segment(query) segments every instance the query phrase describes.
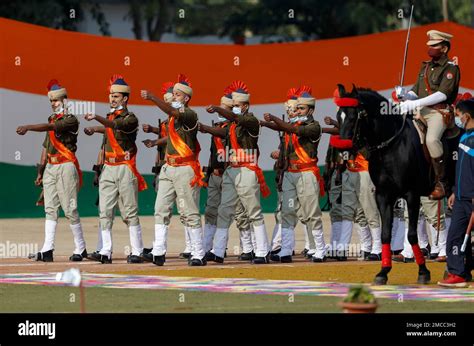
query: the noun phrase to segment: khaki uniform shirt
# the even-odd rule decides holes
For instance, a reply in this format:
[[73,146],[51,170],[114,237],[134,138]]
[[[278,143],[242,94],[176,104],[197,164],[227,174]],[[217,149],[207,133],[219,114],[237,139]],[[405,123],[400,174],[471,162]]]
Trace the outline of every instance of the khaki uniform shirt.
[[[319,139],[322,131],[320,126],[318,122],[312,118],[299,125],[298,124],[298,129],[296,134],[298,138],[298,142],[308,155],[312,158],[317,158],[317,151],[319,143]],[[288,144],[285,149],[286,150],[286,154],[289,160],[299,160],[290,137]]]
[[[258,145],[258,140],[260,128],[259,122],[257,118],[252,113],[248,112],[243,115],[239,115],[237,122],[236,130],[235,130],[238,143],[242,149],[246,149],[259,150]],[[226,140],[230,148],[230,126],[228,126]]]
[[[186,106],[179,109],[179,115],[175,117],[174,126],[176,131],[190,149],[195,152],[197,145],[197,139],[198,125],[197,127],[198,118],[197,113],[188,107]],[[167,123],[167,130],[168,136],[166,148],[166,153],[170,155],[177,155],[178,153],[171,143],[171,138],[169,135],[169,120]]]
[[[435,61],[431,60],[422,62],[416,83],[411,90],[417,94],[418,98],[423,98],[438,91],[444,93],[447,97],[445,103],[452,104],[456,99],[458,92],[460,80],[460,72],[459,67],[450,61],[446,55]],[[426,70],[429,89],[425,83],[425,72]]]
[[[71,152],[76,152],[77,148],[77,136],[78,134],[79,122],[75,115],[69,114],[65,115],[59,119],[55,119],[57,115],[53,113],[48,119],[48,123],[54,118],[55,129],[55,134],[56,138],[68,148]],[[49,131],[47,131],[45,137],[43,144],[43,147],[46,148],[47,154],[57,154],[57,151],[54,147],[50,140],[49,135]]]
[[[137,135],[139,123],[138,118],[134,114],[130,112],[125,108],[113,121],[115,125],[113,132],[116,139],[121,148],[125,151],[128,151],[132,153],[136,152],[136,147],[135,143]],[[106,152],[113,152],[113,151],[108,140],[107,134],[105,132],[103,143],[105,146]],[[111,113],[107,115],[107,119],[108,118]]]

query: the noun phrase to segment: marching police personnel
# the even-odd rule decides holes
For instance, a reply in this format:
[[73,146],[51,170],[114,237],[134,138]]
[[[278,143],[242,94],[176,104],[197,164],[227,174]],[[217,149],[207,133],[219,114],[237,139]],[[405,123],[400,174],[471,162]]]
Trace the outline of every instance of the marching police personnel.
[[[101,146],[96,163],[93,167],[94,174],[93,185],[97,188],[99,185],[100,175],[103,170],[104,166],[105,156],[105,146],[103,142],[102,142]],[[101,224],[99,218],[98,229],[98,239],[96,247],[96,251],[88,254],[88,259],[96,260],[100,255],[99,253],[103,246],[102,237],[102,229]],[[105,126],[93,126],[84,128],[84,133],[89,136],[93,135],[94,133],[105,134]],[[117,204],[116,209],[123,210],[123,205],[121,196],[119,195],[118,203]],[[97,199],[96,205],[99,207],[100,193]],[[127,225],[126,221],[122,217],[122,221]],[[122,211],[120,215],[123,215]],[[115,212],[112,214],[115,215]],[[100,207],[99,212],[100,214]]]
[[233,104],[232,112],[226,109],[212,105],[206,107],[209,113],[215,112],[232,122],[226,129],[227,142],[230,144],[228,149],[229,165],[224,172],[222,187],[222,196],[218,211],[217,226],[212,249],[205,257],[211,260],[222,263],[228,238],[229,227],[235,214],[235,210],[239,200],[242,204],[253,227],[256,242],[254,264],[261,264],[268,263],[269,245],[259,196],[268,197],[270,190],[266,184],[262,170],[258,165],[258,157],[259,153],[258,142],[260,126],[257,118],[249,112],[250,102],[250,95],[247,87],[242,81],[234,82],[235,90],[232,94]]
[[137,147],[135,143],[139,124],[136,116],[127,109],[130,92],[130,88],[121,75],[113,75],[109,83],[109,99],[111,108],[106,117],[88,113],[84,118],[89,121],[95,119],[104,126],[104,142],[105,154],[104,167],[99,180],[99,202],[102,242],[102,248],[95,259],[103,263],[112,263],[112,230],[115,207],[121,198],[123,207],[121,211],[122,218],[129,228],[131,247],[131,253],[127,259],[128,263],[143,263],[142,255],[143,247],[141,228],[138,216],[138,192],[147,188],[145,180],[139,173],[136,166]]
[[[225,159],[226,155],[226,149],[229,145],[226,140],[226,129],[230,124],[227,118],[217,115],[218,120],[213,128],[200,123],[199,128],[200,132],[212,134],[211,147],[211,152],[207,176],[208,180],[208,196],[205,211],[204,240],[205,251],[209,252],[212,248],[214,237],[216,231],[217,225],[218,208],[221,202],[222,190],[222,178],[224,171],[228,164]],[[238,260],[252,260],[254,256],[254,236],[253,232],[250,228],[250,223],[244,207],[239,200],[236,206],[235,215],[236,225],[239,230],[241,254]],[[221,98],[220,107],[229,111],[232,111],[233,102],[232,100],[233,84],[224,90],[224,94]]]
[[199,161],[200,146],[197,140],[198,124],[198,118],[196,112],[189,108],[188,104],[193,94],[190,80],[186,76],[179,74],[177,83],[173,86],[173,100],[171,105],[162,100],[146,90],[142,90],[141,94],[144,99],[150,100],[169,116],[168,123],[168,132],[166,150],[166,161],[161,170],[159,177],[159,186],[155,206],[155,238],[152,252],[154,265],[163,266],[166,259],[168,226],[170,222],[173,204],[176,202],[178,210],[183,219],[185,226],[188,227],[191,240],[191,257],[188,265],[195,266],[207,265],[204,259],[203,236],[199,207],[199,196],[201,187],[206,185],[203,179],[203,175]]
[[62,87],[57,80],[52,80],[47,84],[48,95],[53,113],[48,119],[48,123],[40,124],[19,126],[16,131],[20,135],[25,135],[28,131],[41,132],[46,132],[38,173],[35,183],[38,186],[42,184],[44,193],[44,205],[46,217],[45,224],[45,239],[42,249],[36,254],[29,255],[37,261],[53,262],[54,242],[58,218],[59,208],[61,207],[70,223],[70,227],[74,237],[75,248],[71,257],[70,261],[82,261],[87,255],[85,242],[78,212],[77,197],[78,190],[82,184],[82,173],[75,155],[79,123],[78,119],[67,111],[67,93],[66,88]]
[[317,165],[317,150],[322,131],[318,122],[313,119],[313,114],[315,106],[315,99],[308,91],[301,89],[297,101],[298,121],[295,125],[287,123],[275,116],[267,113],[263,116],[265,120],[274,122],[281,130],[286,132],[285,137],[285,151],[288,161],[288,170],[284,173],[282,189],[283,200],[282,205],[282,246],[279,254],[273,257],[278,256],[281,262],[287,263],[292,262],[292,256],[295,242],[294,229],[298,220],[297,214],[301,214],[301,219],[308,229],[312,231],[314,237],[316,250],[312,257],[313,262],[323,262],[325,258],[325,244],[324,240],[321,213],[319,205],[319,194],[324,195],[324,184]]
[[[159,121],[159,126],[155,127],[148,124],[143,124],[143,131],[146,133],[154,133],[158,135],[158,140],[146,140],[142,142],[149,148],[157,146],[157,153],[155,163],[155,165],[152,170],[155,175],[154,184],[155,192],[157,192],[159,187],[159,176],[161,169],[165,163],[166,146],[168,133],[168,118],[164,121]],[[162,88],[163,100],[169,104],[171,104],[173,100],[173,90],[175,82],[164,82]],[[185,244],[185,250],[179,254],[180,258],[189,259],[191,256],[191,242],[188,227],[184,226]],[[153,255],[151,255],[152,248],[144,248],[144,259],[151,262],[153,259]],[[184,218],[180,214],[180,220],[183,225],[185,225]]]
[[[282,239],[281,235],[282,227],[282,204],[283,202],[282,187],[284,175],[288,168],[288,162],[285,150],[285,131],[279,131],[279,127],[274,122],[260,121],[261,126],[267,127],[280,133],[280,144],[278,150],[271,153],[271,158],[276,160],[274,167],[276,174],[276,179],[278,198],[277,208],[274,213],[276,223],[273,231],[271,243],[271,260],[280,261],[280,257],[278,255],[282,246]],[[288,122],[292,124],[296,124],[299,118],[297,109],[298,97],[301,88],[311,92],[310,88],[306,87],[299,88],[290,88],[287,93],[287,99],[284,105],[288,118]],[[300,213],[298,213],[298,219],[303,223],[303,227],[305,240],[305,247],[302,254],[310,259],[315,252],[315,243],[312,230],[308,230],[301,217]]]

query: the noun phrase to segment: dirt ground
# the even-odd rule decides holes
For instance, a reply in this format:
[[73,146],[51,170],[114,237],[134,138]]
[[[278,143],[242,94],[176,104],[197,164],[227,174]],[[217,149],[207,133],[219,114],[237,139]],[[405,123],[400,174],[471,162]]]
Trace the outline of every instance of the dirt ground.
[[[298,254],[304,247],[304,236],[301,224],[296,227],[296,255],[292,264],[273,263],[269,265],[258,266],[238,260],[236,256],[240,253],[238,231],[233,224],[230,233],[227,257],[224,264],[210,263],[205,267],[188,267],[186,261],[178,258],[178,254],[184,249],[184,230],[177,217],[173,217],[171,224],[168,241],[168,252],[167,261],[164,267],[158,267],[150,263],[136,264],[127,264],[126,259],[129,249],[129,239],[128,230],[118,217],[113,228],[113,239],[114,245],[113,264],[105,265],[93,261],[69,262],[68,258],[73,250],[72,235],[66,219],[60,219],[55,242],[55,262],[51,263],[35,262],[26,258],[27,254],[22,257],[0,259],[0,273],[60,272],[72,267],[79,267],[83,272],[96,273],[118,273],[123,274],[210,277],[234,277],[268,279],[329,281],[340,282],[371,283],[380,266],[380,262],[363,262],[354,257],[345,262],[312,263]],[[30,244],[40,249],[43,241],[43,219],[1,219],[0,224],[0,244],[17,245]],[[389,284],[412,284],[416,282],[417,270],[416,264],[402,264],[394,263],[394,267],[390,275]],[[98,231],[98,218],[83,218],[82,222],[88,251],[95,250]],[[154,217],[140,217],[145,247],[152,246]],[[428,267],[432,272],[432,282],[436,282],[442,277],[445,265],[440,263],[429,263]],[[330,238],[330,222],[328,213],[322,213],[326,243]],[[275,220],[272,214],[265,214],[268,237],[271,238]],[[356,229],[354,228],[351,244],[358,244],[359,239]]]
[[[44,237],[44,219],[37,218],[35,219],[0,219],[0,243],[6,243],[37,244],[39,250],[41,249]],[[74,247],[72,235],[68,222],[65,218],[60,218],[57,229],[54,256],[66,255],[71,256]],[[129,252],[129,232],[125,225],[121,220],[120,217],[116,217],[113,229],[113,245],[114,251],[113,258],[119,258],[123,257]],[[177,216],[173,216],[168,233],[168,254],[178,254],[184,250],[184,229]],[[99,219],[93,217],[81,218],[81,220],[88,251],[94,251],[97,243]],[[140,220],[145,247],[151,247],[154,236],[154,218],[151,216],[141,216]],[[239,255],[239,242],[238,231],[234,223],[229,231],[228,255]],[[302,225],[300,223],[296,229],[296,250],[301,251],[304,247],[304,237]],[[265,214],[265,221],[269,238],[270,240],[275,222],[273,214]],[[323,213],[323,217],[324,229],[326,241],[329,241],[330,227],[329,213]],[[358,242],[358,235],[354,228],[352,243]]]

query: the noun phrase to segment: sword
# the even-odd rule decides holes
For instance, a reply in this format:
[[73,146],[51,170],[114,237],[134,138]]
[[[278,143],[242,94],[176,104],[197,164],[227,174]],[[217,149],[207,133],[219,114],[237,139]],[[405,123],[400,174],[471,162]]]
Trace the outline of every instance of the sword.
[[405,73],[408,54],[409,43],[411,28],[412,21],[413,15],[414,5],[412,5],[411,8],[409,23],[408,27],[406,40],[405,45],[404,55],[402,67],[402,70],[400,78],[400,85],[396,87],[396,91],[397,97],[402,96],[404,80]]
[[404,82],[404,78],[406,66],[407,58],[408,54],[409,42],[411,27],[413,15],[414,5],[412,5],[411,8],[411,10],[409,22],[405,47],[403,63],[402,70],[401,78],[400,82],[400,86],[403,86]]

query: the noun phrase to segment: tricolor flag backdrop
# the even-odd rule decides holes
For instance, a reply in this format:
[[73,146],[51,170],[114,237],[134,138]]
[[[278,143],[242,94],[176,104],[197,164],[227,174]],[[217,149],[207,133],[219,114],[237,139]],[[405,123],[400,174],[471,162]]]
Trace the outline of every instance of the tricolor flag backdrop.
[[[18,125],[30,123],[45,123],[51,109],[45,92],[49,79],[56,78],[67,88],[69,100],[94,102],[96,114],[104,115],[109,108],[107,86],[112,74],[122,74],[132,88],[129,107],[139,118],[140,122],[156,125],[159,117],[164,119],[165,115],[154,106],[140,98],[140,90],[147,89],[159,94],[163,82],[176,80],[178,73],[185,73],[192,82],[194,93],[190,106],[197,111],[201,122],[210,124],[215,115],[206,113],[205,106],[219,103],[224,88],[233,80],[243,80],[248,85],[251,96],[251,110],[261,120],[265,111],[279,116],[285,111],[283,106],[288,88],[303,84],[311,86],[316,99],[316,119],[322,124],[324,116],[335,116],[336,108],[331,98],[337,83],[369,87],[388,97],[399,81],[406,35],[406,31],[397,31],[346,38],[298,43],[283,43],[245,46],[231,45],[203,45],[148,42],[102,37],[41,27],[0,18],[1,67],[0,72],[0,166],[2,187],[0,191],[0,217],[43,217],[43,209],[34,205],[40,191],[32,182],[36,176],[35,165],[39,160],[44,134],[31,132],[21,138],[15,131]],[[450,56],[459,64],[461,71],[461,92],[474,90],[473,46],[474,30],[454,23],[446,22],[412,28],[405,84],[414,84],[421,61],[427,60],[426,31],[432,28],[454,34]],[[96,160],[102,137],[98,135],[89,137],[84,134],[85,120],[81,119],[77,156],[85,173],[83,187],[79,195],[79,209],[81,216],[97,215],[96,199],[97,189],[92,186],[92,167]],[[273,163],[269,153],[278,147],[277,133],[263,128],[259,142],[261,153],[260,164],[273,191],[271,196],[263,201],[264,212],[272,212],[276,203]],[[155,160],[156,150],[146,148],[138,141],[139,148],[137,163],[139,171],[146,176],[150,188],[140,194],[140,214],[152,214],[155,194],[151,186],[152,176],[150,172]],[[202,150],[199,158],[204,166],[208,163],[210,136],[199,134]],[[319,148],[319,163],[324,163],[329,137],[323,136]],[[141,131],[138,135],[139,141],[154,137]],[[205,191],[201,195],[201,202],[205,202]]]

